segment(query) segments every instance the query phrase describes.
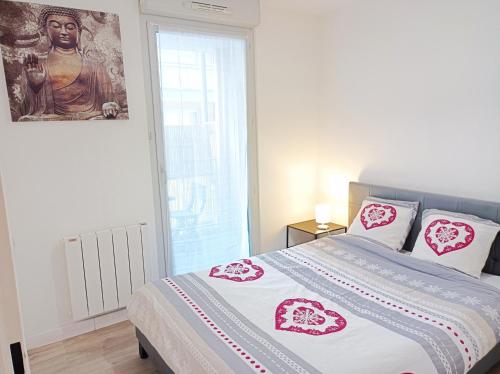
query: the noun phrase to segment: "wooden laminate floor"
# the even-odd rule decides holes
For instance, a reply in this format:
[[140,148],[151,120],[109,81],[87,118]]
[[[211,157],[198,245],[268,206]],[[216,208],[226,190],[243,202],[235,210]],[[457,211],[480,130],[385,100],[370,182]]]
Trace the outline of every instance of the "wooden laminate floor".
[[29,356],[32,374],[158,374],[150,360],[141,360],[138,355],[138,346],[133,327],[129,322],[124,322],[83,335],[29,351]]
[[[133,327],[128,321],[80,336],[29,351],[32,374],[133,374],[158,374],[150,360],[141,360],[138,356],[138,349]],[[500,364],[489,372],[489,374],[500,374]]]

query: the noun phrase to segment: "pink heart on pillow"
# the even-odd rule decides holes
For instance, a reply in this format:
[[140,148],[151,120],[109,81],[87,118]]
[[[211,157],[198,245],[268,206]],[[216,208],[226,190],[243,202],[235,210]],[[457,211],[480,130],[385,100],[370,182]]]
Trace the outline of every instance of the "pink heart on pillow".
[[374,204],[370,204],[365,206],[361,212],[360,217],[361,222],[365,229],[368,230],[389,225],[389,224],[393,223],[397,216],[397,212],[395,208],[390,205]]
[[446,219],[439,219],[434,221],[426,228],[425,235],[425,240],[428,246],[439,256],[468,247],[474,241],[475,233],[473,227],[463,222],[452,222]]

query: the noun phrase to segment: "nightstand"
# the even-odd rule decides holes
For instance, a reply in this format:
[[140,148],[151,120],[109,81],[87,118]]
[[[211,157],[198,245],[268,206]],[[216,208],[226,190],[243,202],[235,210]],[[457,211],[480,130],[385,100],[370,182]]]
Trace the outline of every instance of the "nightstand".
[[296,230],[305,233],[312,236],[314,240],[324,236],[338,234],[347,232],[347,227],[345,226],[333,223],[328,223],[328,229],[322,230],[318,229],[315,219],[306,221],[287,225],[286,240],[286,247],[289,248],[290,238],[290,230]]

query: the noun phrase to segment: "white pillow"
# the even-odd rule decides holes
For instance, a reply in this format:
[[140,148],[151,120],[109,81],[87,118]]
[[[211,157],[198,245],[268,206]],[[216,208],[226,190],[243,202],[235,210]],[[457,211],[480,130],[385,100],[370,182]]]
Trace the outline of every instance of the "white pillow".
[[430,209],[424,211],[422,219],[422,227],[412,252],[412,256],[418,258],[434,262],[461,271],[474,277],[479,278],[489,254],[493,242],[500,228],[500,224],[471,215]]
[[373,197],[368,197],[363,202],[360,210],[346,233],[363,237],[380,242],[398,252],[403,246],[410,230],[417,213],[419,202],[413,202],[382,199]]

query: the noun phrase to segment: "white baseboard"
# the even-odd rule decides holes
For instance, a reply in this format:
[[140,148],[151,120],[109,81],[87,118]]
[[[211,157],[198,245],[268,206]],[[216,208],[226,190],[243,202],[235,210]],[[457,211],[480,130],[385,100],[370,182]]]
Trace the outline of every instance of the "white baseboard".
[[95,318],[94,317],[95,325],[95,330],[96,330],[109,326],[113,325],[117,323],[122,322],[128,319],[127,316],[127,311],[126,309],[122,309],[112,313],[99,316]]
[[78,322],[74,322],[56,329],[44,333],[26,337],[26,345],[28,350],[29,350],[77,336],[109,326],[127,320],[126,309],[122,309],[115,312]]

